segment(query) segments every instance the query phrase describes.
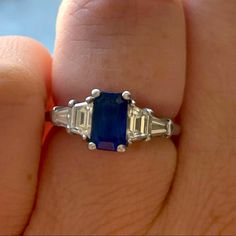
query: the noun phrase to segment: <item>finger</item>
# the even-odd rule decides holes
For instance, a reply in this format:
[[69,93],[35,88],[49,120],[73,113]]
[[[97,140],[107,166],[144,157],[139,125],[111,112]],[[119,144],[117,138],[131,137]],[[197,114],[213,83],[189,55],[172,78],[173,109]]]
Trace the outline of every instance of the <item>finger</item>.
[[185,1],[188,26],[188,56],[189,60],[188,67],[188,75],[185,100],[181,116],[183,131],[180,143],[179,166],[172,196],[172,203],[164,215],[163,222],[169,222],[170,227],[164,231],[170,234],[194,234],[201,235],[205,234],[224,235],[235,234],[236,214],[235,210],[236,204],[236,175],[235,171],[236,161],[235,157],[236,151],[235,121],[236,117],[236,82],[235,78],[236,72],[236,30],[235,26],[236,18],[236,1],[210,0],[200,1]]
[[185,73],[185,38],[183,12],[180,4],[176,1],[158,1],[152,0],[147,2],[143,1],[112,1],[108,0],[92,1],[74,1],[66,0],[62,6],[58,21],[57,34],[57,40],[55,52],[54,71],[54,78],[53,82],[55,98],[58,103],[67,103],[69,99],[73,98],[84,99],[88,94],[92,88],[101,88],[106,91],[114,91],[129,90],[134,94],[140,105],[151,107],[163,115],[174,117],[177,113],[181,105],[184,85]]
[[0,115],[0,126],[1,130],[0,141],[0,171],[1,175],[0,182],[0,187],[1,191],[0,198],[0,234],[9,235],[15,235],[20,234],[28,220],[34,200],[37,178],[37,173],[41,147],[42,130],[44,123],[44,107],[46,100],[46,88],[45,83],[50,74],[50,57],[47,51],[38,43],[30,39],[19,37],[0,37],[0,106],[1,110]]
[[[173,116],[178,112],[181,102],[184,84],[185,62],[185,30],[182,6],[178,1],[72,1],[66,0],[63,4],[59,15],[54,66],[54,76],[53,85],[55,97],[58,104],[66,104],[70,98],[84,99],[91,89],[97,87],[103,90],[114,91],[130,90],[134,95],[139,105],[151,107],[163,115]],[[77,137],[68,136],[64,131],[56,132],[52,135],[51,140],[46,148],[48,152],[46,156],[44,169],[38,201],[27,234],[45,233],[98,234],[105,234],[118,233],[122,234],[143,233],[149,226],[161,207],[169,189],[175,168],[176,151],[171,141],[157,139],[149,143],[140,143],[132,147],[123,156],[110,152],[88,152],[86,145]],[[46,221],[45,214],[50,215],[50,219]]]

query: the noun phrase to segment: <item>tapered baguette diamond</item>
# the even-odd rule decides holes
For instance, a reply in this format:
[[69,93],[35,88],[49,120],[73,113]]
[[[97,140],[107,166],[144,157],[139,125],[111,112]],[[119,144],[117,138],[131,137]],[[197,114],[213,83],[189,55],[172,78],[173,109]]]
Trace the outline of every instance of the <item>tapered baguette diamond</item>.
[[77,103],[72,109],[71,131],[79,134],[82,136],[90,137],[91,129],[92,116],[93,104],[91,103],[89,104],[85,102],[81,103]]
[[150,125],[150,114],[145,110],[133,105],[130,105],[128,111],[128,115],[127,134],[128,136],[130,141],[133,141],[140,140],[148,138]]
[[70,120],[70,114],[71,108],[67,107],[65,107],[55,106],[53,111],[55,111],[51,114],[51,118],[53,122],[59,126],[61,126],[67,128]]

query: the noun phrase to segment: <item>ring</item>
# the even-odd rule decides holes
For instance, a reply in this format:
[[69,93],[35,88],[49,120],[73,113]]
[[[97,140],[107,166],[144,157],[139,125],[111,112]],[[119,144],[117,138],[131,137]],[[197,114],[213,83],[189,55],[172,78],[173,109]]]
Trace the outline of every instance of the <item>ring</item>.
[[170,119],[166,118],[160,118],[156,117],[151,109],[147,108],[142,109],[135,105],[135,101],[133,100],[129,91],[125,91],[122,93],[111,93],[102,91],[98,89],[92,89],[91,96],[87,97],[82,103],[76,100],[70,100],[68,106],[56,106],[48,113],[49,119],[55,126],[64,127],[68,132],[68,133],[81,135],[83,139],[88,142],[88,149],[93,150],[98,149],[111,151],[124,152],[129,145],[136,141],[148,141],[153,137],[157,136],[169,138],[173,135],[178,135],[180,132],[180,127]]

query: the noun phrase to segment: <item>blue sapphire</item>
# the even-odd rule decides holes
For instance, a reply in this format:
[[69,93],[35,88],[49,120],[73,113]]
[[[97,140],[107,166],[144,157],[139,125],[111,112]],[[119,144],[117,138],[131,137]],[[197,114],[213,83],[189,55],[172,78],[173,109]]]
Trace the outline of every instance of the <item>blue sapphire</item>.
[[123,98],[121,93],[113,93],[101,92],[100,96],[95,99],[93,109],[92,123],[91,136],[89,142],[92,142],[96,144],[97,149],[101,149],[105,150],[116,151],[119,144],[127,145],[126,134],[127,119],[128,101]]

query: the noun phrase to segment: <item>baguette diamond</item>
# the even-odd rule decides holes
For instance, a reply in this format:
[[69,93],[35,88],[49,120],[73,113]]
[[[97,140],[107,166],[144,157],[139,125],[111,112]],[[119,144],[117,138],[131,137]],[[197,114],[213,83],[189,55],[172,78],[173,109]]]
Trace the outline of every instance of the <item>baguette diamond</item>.
[[83,103],[78,103],[74,105],[72,109],[71,122],[71,132],[79,134],[84,137],[89,138],[90,138],[91,128],[91,124],[93,109],[93,103],[81,102]]
[[128,121],[127,130],[128,140],[131,144],[132,141],[136,141],[146,139],[148,138],[150,131],[149,133],[150,123],[150,116],[148,112],[144,109],[142,109],[134,105],[130,105],[128,111]]

